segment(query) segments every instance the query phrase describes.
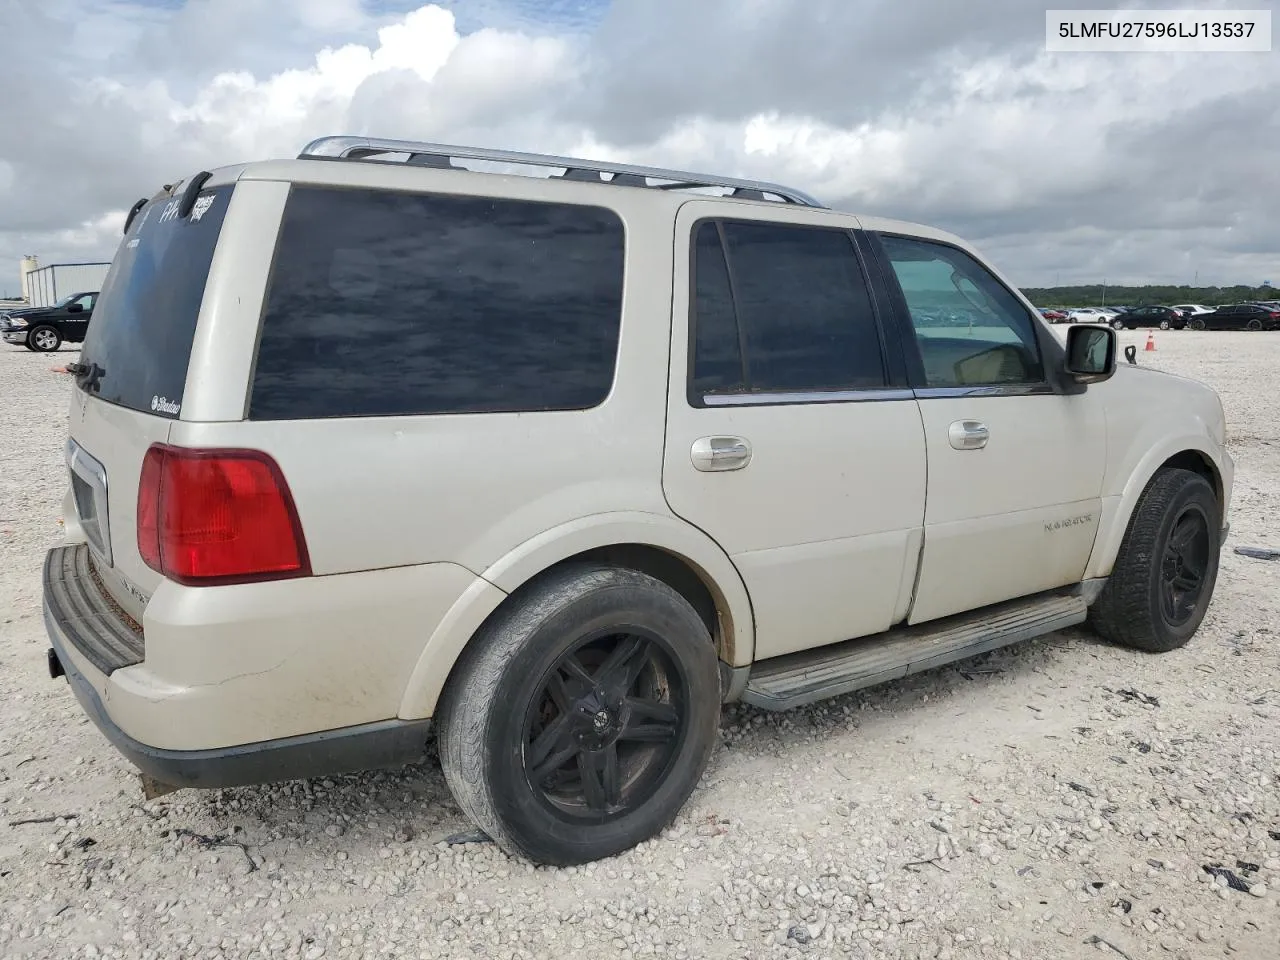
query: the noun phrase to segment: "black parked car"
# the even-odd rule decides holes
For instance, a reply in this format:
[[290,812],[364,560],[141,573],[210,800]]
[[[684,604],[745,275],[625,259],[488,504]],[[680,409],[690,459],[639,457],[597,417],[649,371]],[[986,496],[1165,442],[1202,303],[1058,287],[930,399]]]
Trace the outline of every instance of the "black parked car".
[[1194,330],[1271,330],[1280,329],[1280,309],[1254,302],[1222,306],[1210,313],[1198,315],[1190,318],[1188,325]]
[[25,346],[32,351],[47,352],[55,350],[64,342],[79,343],[84,341],[98,293],[94,291],[77,293],[64,298],[52,306],[26,308],[0,313],[0,338],[7,343]]
[[1140,306],[1128,310],[1118,315],[1111,320],[1112,327],[1118,330],[1140,328],[1183,329],[1187,323],[1184,314],[1170,307],[1162,306]]

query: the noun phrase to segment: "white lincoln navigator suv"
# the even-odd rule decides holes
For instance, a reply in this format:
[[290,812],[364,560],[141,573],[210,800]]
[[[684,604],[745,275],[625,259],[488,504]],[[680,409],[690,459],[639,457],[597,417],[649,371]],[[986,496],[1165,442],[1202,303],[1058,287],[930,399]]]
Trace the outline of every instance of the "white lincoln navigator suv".
[[1217,394],[1195,382],[1116,361],[1116,333],[1102,325],[1071,326],[1061,340],[1019,292],[961,239],[928,227],[843,213],[781,185],[573,159],[396,141],[325,137],[296,157],[204,171],[133,207],[74,374],[67,450],[66,542],[47,554],[43,590],[51,663],[108,739],[143,773],[149,790],[233,786],[415,762],[435,748],[460,807],[508,853],[546,864],[582,863],[622,851],[660,831],[692,793],[715,744],[720,703],[738,699],[771,711],[830,697],[1087,621],[1108,640],[1155,653],[1184,645],[1198,629],[1213,593],[1234,475]]

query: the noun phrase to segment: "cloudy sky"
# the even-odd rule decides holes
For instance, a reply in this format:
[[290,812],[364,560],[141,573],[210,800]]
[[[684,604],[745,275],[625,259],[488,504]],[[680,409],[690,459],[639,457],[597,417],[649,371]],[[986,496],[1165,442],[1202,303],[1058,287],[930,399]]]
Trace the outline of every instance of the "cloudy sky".
[[[1045,5],[1024,0],[442,0],[426,5],[414,0],[0,0],[0,296],[17,290],[17,259],[26,252],[51,261],[111,259],[126,208],[164,182],[224,163],[295,154],[306,141],[328,133],[358,133],[590,156],[780,180],[806,189],[837,208],[934,223],[968,237],[1023,286],[1084,282],[1280,283],[1280,49],[1254,54],[1045,54]],[[1202,0],[1195,7],[1276,8],[1276,0],[1224,3]],[[1111,6],[1056,0],[1054,8]],[[1139,4],[1164,9],[1192,4],[1169,1]]]

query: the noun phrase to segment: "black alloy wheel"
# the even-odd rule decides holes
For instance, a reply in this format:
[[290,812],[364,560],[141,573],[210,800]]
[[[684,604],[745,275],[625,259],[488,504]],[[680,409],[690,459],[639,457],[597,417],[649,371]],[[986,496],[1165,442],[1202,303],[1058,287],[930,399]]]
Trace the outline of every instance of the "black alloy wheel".
[[670,769],[688,732],[688,681],[677,659],[671,654],[660,637],[633,626],[629,631],[585,637],[549,670],[526,711],[523,762],[530,789],[561,819],[605,823],[623,816],[643,805],[654,793]]
[[552,570],[513,593],[470,642],[450,676],[437,711],[441,762],[447,783],[462,810],[508,854],[551,865],[574,865],[612,856],[656,835],[675,817],[696,786],[711,757],[717,738],[721,699],[719,664],[709,626],[686,598],[664,582],[630,568],[575,561]]
[[1165,623],[1174,628],[1182,627],[1194,616],[1205,588],[1210,557],[1211,543],[1210,524],[1201,504],[1193,502],[1185,506],[1174,522],[1166,543],[1161,563],[1160,584],[1160,611]]
[[1167,467],[1157,471],[1136,503],[1113,567],[1099,596],[1089,608],[1088,621],[1102,637],[1126,647],[1153,653],[1169,652],[1185,645],[1198,630],[1211,602],[1217,578],[1222,527],[1221,506],[1210,478],[1187,469]]

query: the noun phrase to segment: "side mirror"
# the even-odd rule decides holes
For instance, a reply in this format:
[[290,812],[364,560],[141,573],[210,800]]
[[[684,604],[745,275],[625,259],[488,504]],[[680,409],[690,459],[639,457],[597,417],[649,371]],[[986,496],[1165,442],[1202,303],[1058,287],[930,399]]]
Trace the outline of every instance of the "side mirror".
[[67,308],[68,313],[79,313],[84,311],[84,307],[83,304],[77,303],[72,303]]
[[1068,328],[1066,338],[1065,372],[1079,383],[1099,382],[1109,378],[1115,373],[1118,339],[1114,330],[1109,325],[1079,325]]

